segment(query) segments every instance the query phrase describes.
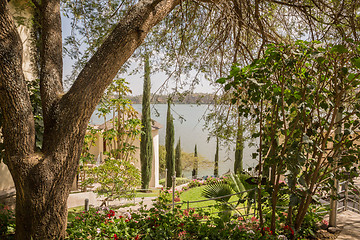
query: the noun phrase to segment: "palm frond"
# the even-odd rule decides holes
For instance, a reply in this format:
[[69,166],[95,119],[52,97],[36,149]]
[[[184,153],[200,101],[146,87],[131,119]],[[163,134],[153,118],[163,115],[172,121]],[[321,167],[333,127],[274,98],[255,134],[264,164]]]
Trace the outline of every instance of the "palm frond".
[[231,182],[230,180],[230,185],[234,192],[239,193],[237,196],[241,199],[243,197],[244,193],[246,190],[241,180],[238,175],[231,174],[230,176]]
[[[226,195],[230,195],[232,193],[232,189],[231,188],[228,184],[221,182],[217,182],[210,184],[205,187],[202,192],[202,196],[203,196],[206,198],[213,198],[220,197],[224,198],[216,199],[216,201],[223,202],[228,202],[231,196],[228,196]],[[226,196],[228,197],[224,197],[222,196]]]

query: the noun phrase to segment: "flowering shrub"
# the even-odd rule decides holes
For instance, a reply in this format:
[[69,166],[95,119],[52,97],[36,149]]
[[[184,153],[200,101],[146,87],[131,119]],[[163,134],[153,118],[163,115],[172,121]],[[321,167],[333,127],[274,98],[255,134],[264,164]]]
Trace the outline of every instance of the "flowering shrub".
[[189,181],[188,188],[192,188],[197,187],[204,185],[204,181],[195,179],[193,179],[190,183]]
[[1,204],[0,205],[0,238],[3,239],[2,236],[5,236],[8,232],[13,230],[15,223],[14,219],[14,215],[12,211],[10,210],[8,206]]
[[187,188],[183,188],[183,190],[186,190],[191,188],[198,187],[205,185],[212,184],[216,182],[223,182],[227,181],[227,177],[225,176],[226,177],[217,178],[213,177],[209,177],[205,180],[200,180],[194,179],[188,183]]
[[[69,239],[176,239],[240,239],[303,239],[308,236],[314,236],[316,224],[320,222],[323,217],[317,213],[321,209],[311,206],[311,210],[305,218],[303,226],[305,226],[296,232],[294,226],[286,224],[287,220],[288,214],[281,209],[276,212],[277,219],[275,232],[270,229],[270,208],[264,208],[264,224],[261,229],[258,216],[251,216],[246,218],[242,216],[229,214],[229,218],[225,220],[221,215],[209,214],[203,211],[198,211],[194,209],[180,209],[180,206],[175,206],[174,213],[171,206],[172,198],[172,190],[164,190],[162,189],[153,207],[149,211],[141,208],[139,212],[134,212],[126,213],[122,216],[116,216],[115,211],[107,209],[103,211],[97,211],[93,210],[77,214],[75,218],[68,227]],[[221,179],[211,178],[205,181],[201,181],[195,180],[191,182],[193,186],[199,186],[216,181],[227,181],[227,179]],[[175,201],[180,201],[180,191],[175,191]]]
[[[158,198],[156,199],[154,205],[158,208],[164,209],[168,209],[171,207],[167,206],[171,203],[172,203],[172,189],[168,190],[161,189],[159,192]],[[176,202],[180,202],[180,193],[183,191],[175,191],[175,196],[174,201]]]
[[[176,207],[174,212],[155,207],[148,210],[141,208],[139,212],[130,212],[126,213],[121,216],[117,216],[115,211],[106,209],[102,211],[93,209],[88,212],[83,212],[76,214],[75,218],[69,225],[67,230],[69,239],[138,239],[177,239],[261,239],[280,239],[284,240],[291,239],[307,239],[310,227],[302,228],[299,232],[295,232],[294,227],[289,225],[285,224],[286,214],[284,211],[278,215],[279,220],[275,232],[270,231],[270,221],[265,221],[264,227],[260,230],[258,217],[254,216],[244,217],[232,216],[230,221],[225,222],[219,217],[207,213],[203,211],[197,211],[193,209],[184,210]],[[261,232],[264,232],[263,237]]]
[[[262,236],[256,219],[245,221],[242,219],[234,218],[232,222],[226,223],[222,222],[219,218],[209,216],[206,212],[196,211],[194,209],[182,210],[179,208],[175,208],[174,212],[156,208],[148,210],[141,209],[138,213],[128,213],[123,216],[117,217],[113,210],[98,211],[93,209],[89,211],[76,214],[74,221],[70,223],[67,230],[69,239],[165,239],[258,239]],[[269,235],[262,239],[270,239],[274,236]]]

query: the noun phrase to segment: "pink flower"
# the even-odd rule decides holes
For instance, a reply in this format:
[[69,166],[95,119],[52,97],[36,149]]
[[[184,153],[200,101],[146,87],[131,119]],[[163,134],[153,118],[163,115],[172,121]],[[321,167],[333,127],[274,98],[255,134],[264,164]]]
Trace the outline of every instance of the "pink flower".
[[125,212],[124,214],[127,218],[131,219],[132,217],[130,212]]
[[199,220],[201,220],[203,217],[200,215],[195,213],[194,212],[193,217]]
[[259,221],[256,217],[252,217],[251,220],[253,222],[258,222]]
[[178,237],[178,238],[182,239],[181,238],[185,237],[186,233],[185,229],[184,231],[179,232]]
[[321,222],[323,224],[327,226],[329,225],[328,221],[327,221],[323,219]]

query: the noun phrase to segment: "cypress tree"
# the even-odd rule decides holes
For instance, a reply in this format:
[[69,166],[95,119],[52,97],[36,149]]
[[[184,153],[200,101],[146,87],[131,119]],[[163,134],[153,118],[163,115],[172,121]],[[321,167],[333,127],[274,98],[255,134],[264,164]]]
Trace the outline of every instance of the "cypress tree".
[[151,177],[151,173],[153,152],[152,130],[150,114],[150,91],[151,87],[150,74],[150,69],[149,56],[148,53],[145,57],[144,72],[144,84],[143,88],[142,109],[142,132],[140,146],[140,151],[141,173],[141,185],[142,189],[148,189]]
[[181,177],[182,175],[182,171],[181,154],[181,142],[179,137],[179,139],[175,149],[175,165],[176,177]]
[[236,143],[235,155],[234,170],[235,174],[240,173],[243,171],[243,150],[244,146],[243,133],[243,126],[241,123],[240,118],[238,121],[238,125]]
[[192,173],[192,176],[194,179],[197,178],[198,174],[198,168],[199,164],[198,159],[197,146],[195,143],[194,156],[195,159]]
[[174,174],[175,170],[175,166],[174,145],[174,131],[173,118],[171,114],[171,111],[170,106],[171,102],[169,98],[168,103],[167,115],[166,130],[166,139],[165,143],[166,153],[166,159],[167,177],[166,182],[167,180],[167,187],[171,187],[172,185],[172,177]]
[[214,171],[214,176],[217,177],[219,176],[218,168],[219,158],[219,140],[217,137],[216,142],[216,151],[215,156]]

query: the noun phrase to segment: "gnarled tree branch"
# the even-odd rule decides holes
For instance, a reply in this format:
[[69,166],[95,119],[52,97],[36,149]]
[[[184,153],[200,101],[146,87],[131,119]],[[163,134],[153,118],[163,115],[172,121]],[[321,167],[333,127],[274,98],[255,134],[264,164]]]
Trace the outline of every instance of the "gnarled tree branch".
[[63,67],[62,52],[61,18],[60,13],[60,0],[42,0],[40,11],[41,11],[41,52],[40,50],[41,58],[40,80],[42,104],[44,123],[44,144],[43,149],[47,150],[47,138],[51,137],[51,131],[55,123],[54,119],[53,106],[61,97],[63,93],[62,76]]
[[0,104],[4,122],[2,132],[3,130],[4,141],[6,152],[5,160],[10,168],[15,168],[16,161],[8,161],[11,156],[16,156],[23,157],[33,153],[35,145],[35,135],[33,114],[28,91],[26,85],[22,67],[22,43],[6,0],[0,0],[0,88]]
[[[127,15],[123,18],[89,61],[80,73],[77,79],[69,91],[60,101],[60,106],[61,112],[71,116],[76,114],[76,120],[72,122],[68,122],[67,127],[70,128],[86,124],[90,118],[92,113],[106,88],[112,81],[121,67],[141,44],[152,27],[164,18],[174,7],[180,3],[180,0],[158,0],[156,1],[147,0],[141,1],[132,8]],[[65,117],[63,120],[68,121]]]

